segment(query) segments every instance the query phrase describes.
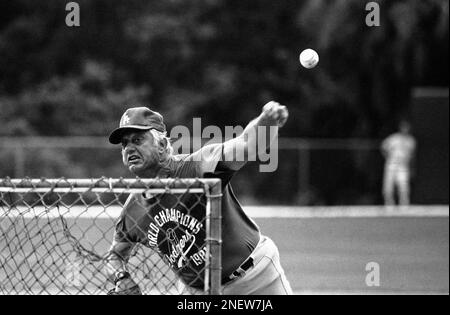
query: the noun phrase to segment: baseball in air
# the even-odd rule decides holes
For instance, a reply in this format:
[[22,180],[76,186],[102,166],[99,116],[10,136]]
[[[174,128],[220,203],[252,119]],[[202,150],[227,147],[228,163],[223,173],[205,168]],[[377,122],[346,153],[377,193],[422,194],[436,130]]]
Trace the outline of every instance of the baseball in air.
[[319,61],[319,56],[316,51],[315,51],[312,49],[306,49],[302,51],[299,57],[300,62],[302,66],[308,69],[314,68],[318,63]]

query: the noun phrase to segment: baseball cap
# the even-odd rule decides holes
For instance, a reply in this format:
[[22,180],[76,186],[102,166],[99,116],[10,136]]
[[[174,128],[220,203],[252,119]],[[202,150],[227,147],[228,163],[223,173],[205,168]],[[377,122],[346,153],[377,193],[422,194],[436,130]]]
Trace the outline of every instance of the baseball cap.
[[153,111],[146,107],[135,107],[127,109],[121,118],[120,122],[119,127],[112,132],[109,137],[109,142],[113,144],[118,144],[121,142],[123,134],[128,131],[133,130],[147,130],[154,129],[162,132],[166,132],[166,127],[163,120],[163,116],[157,112]]

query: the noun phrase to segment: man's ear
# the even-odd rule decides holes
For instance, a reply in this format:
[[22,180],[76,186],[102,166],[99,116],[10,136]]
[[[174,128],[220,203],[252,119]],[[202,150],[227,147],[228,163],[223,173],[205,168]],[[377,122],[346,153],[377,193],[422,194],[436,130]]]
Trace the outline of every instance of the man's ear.
[[166,151],[167,145],[168,145],[167,140],[168,139],[164,138],[159,142],[159,150],[158,148],[159,153],[162,153]]
[[168,151],[166,150],[167,146],[166,139],[161,139],[161,141],[159,141],[159,145],[158,152],[160,162],[163,162],[167,160],[168,158]]

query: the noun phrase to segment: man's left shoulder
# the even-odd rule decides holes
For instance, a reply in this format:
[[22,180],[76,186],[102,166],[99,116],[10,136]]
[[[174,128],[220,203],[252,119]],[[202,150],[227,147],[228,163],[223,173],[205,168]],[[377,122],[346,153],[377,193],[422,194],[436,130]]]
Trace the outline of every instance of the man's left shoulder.
[[200,171],[200,167],[199,162],[201,161],[196,161],[195,156],[192,154],[177,154],[179,155],[174,155],[174,160],[176,164],[176,166],[175,177],[184,178],[192,178],[201,177]]

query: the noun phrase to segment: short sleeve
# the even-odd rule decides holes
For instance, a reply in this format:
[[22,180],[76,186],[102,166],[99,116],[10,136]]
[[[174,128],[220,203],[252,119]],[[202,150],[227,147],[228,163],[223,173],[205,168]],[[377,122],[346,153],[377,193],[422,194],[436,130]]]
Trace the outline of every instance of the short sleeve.
[[383,141],[382,146],[382,148],[386,151],[390,151],[391,149],[392,144],[393,140],[393,136],[392,135],[388,137]]
[[206,178],[220,178],[222,181],[222,186],[227,185],[235,173],[236,171],[227,168],[223,162],[223,154],[224,146],[222,142],[217,144],[212,144],[204,146],[203,148],[192,154],[191,159],[199,162],[199,168],[200,176]]
[[219,162],[223,160],[223,143],[218,143],[216,144],[210,144],[203,147],[199,150],[192,154],[191,159],[194,161],[199,162],[201,177],[206,173],[214,173],[216,169]]

